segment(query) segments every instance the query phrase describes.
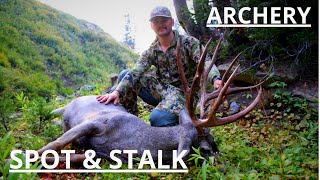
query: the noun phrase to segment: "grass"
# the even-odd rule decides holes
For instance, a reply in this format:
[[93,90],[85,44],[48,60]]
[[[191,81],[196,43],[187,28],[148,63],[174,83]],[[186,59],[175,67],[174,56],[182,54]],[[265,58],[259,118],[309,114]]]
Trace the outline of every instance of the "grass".
[[[288,111],[288,106],[284,103],[280,106],[271,105],[268,113],[260,109],[256,109],[246,116],[235,123],[217,127],[211,128],[211,133],[214,137],[222,156],[217,160],[221,163],[212,160],[198,161],[197,165],[189,166],[189,173],[99,173],[81,174],[77,173],[59,174],[32,174],[8,175],[8,164],[3,160],[9,156],[8,152],[14,149],[38,149],[49,142],[57,138],[62,132],[61,128],[48,121],[44,121],[42,130],[38,130],[38,124],[33,124],[30,119],[26,121],[26,114],[31,111],[25,111],[25,115],[16,120],[15,124],[10,126],[13,130],[9,133],[4,133],[4,129],[1,129],[1,134],[5,135],[1,138],[1,163],[2,178],[13,177],[20,179],[39,178],[48,178],[95,179],[318,179],[318,156],[319,152],[318,147],[318,121],[317,110],[304,105],[299,107],[299,104],[305,104],[305,101],[298,101],[294,98],[291,103],[300,109],[298,110],[291,107]],[[150,108],[142,108],[143,104],[139,103],[140,116],[147,122],[150,112]],[[99,165],[104,169],[109,169],[110,162],[103,160]],[[190,161],[197,159],[203,159],[199,153],[194,152],[192,156],[197,157]],[[71,169],[85,169],[73,164]],[[66,149],[73,149],[74,147],[67,146]],[[35,164],[33,168],[42,168]],[[122,165],[122,169],[126,169],[126,165]],[[137,169],[138,163],[133,167]],[[272,102],[272,104],[276,104],[280,102]],[[34,114],[29,117],[36,117]],[[38,121],[33,119],[34,123]],[[56,107],[58,103],[54,103]]]

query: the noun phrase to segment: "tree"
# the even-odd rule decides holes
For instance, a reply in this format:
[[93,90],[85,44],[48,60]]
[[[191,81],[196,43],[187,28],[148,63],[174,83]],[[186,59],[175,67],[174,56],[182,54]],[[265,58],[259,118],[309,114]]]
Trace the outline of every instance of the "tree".
[[[206,39],[213,37],[218,40],[219,34],[218,29],[214,28],[207,28],[206,26],[206,22],[210,12],[211,8],[211,7],[215,6],[218,7],[219,11],[225,6],[230,6],[230,1],[228,0],[193,0],[192,3],[191,7],[188,8],[188,6],[186,0],[173,0],[176,13],[179,23],[188,34],[195,37],[199,39],[200,37]],[[223,17],[223,11],[219,14]]]
[[[269,68],[268,73],[272,74],[278,70],[280,72],[283,68],[287,69],[291,72],[296,72],[294,76],[297,79],[301,77],[306,78],[310,77],[312,78],[316,77],[318,64],[318,40],[316,35],[318,30],[318,20],[317,9],[310,12],[307,17],[306,21],[312,25],[312,28],[229,28],[225,29],[211,28],[206,28],[206,22],[212,7],[217,7],[221,20],[224,16],[223,13],[224,7],[232,7],[238,10],[242,7],[256,7],[260,8],[267,7],[301,7],[304,9],[307,7],[317,7],[317,1],[313,0],[302,3],[298,1],[289,0],[285,1],[279,0],[260,1],[252,0],[243,1],[227,0],[193,0],[191,4],[187,4],[187,0],[173,0],[178,20],[185,31],[190,35],[202,40],[202,42],[206,42],[211,36],[215,40],[219,38],[219,31],[224,33],[224,45],[222,52],[226,56],[222,56],[222,59],[227,59],[243,51],[241,60],[245,70],[258,70],[261,65],[265,65]],[[248,18],[252,18],[250,11]]]
[[124,38],[123,42],[128,45],[131,49],[135,49],[135,38],[133,34],[132,26],[130,18],[130,16],[131,15],[127,14],[125,16],[125,24],[124,31],[125,29]]

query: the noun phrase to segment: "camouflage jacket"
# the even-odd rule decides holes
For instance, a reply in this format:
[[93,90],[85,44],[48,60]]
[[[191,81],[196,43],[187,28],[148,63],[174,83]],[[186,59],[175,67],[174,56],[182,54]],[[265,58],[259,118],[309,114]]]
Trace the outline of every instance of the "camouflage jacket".
[[[119,84],[116,89],[121,95],[124,95],[129,87],[133,87],[133,86],[139,79],[152,65],[156,67],[156,72],[157,79],[160,83],[169,84],[181,88],[182,86],[179,76],[176,59],[176,50],[177,42],[180,37],[181,41],[181,54],[183,65],[188,81],[191,82],[195,74],[200,56],[199,42],[196,38],[189,36],[179,35],[177,31],[174,31],[174,38],[166,52],[163,52],[157,38],[151,45],[148,50],[144,51],[137,62],[134,67],[122,80]],[[209,74],[208,80],[212,82],[214,77],[221,76],[216,66],[214,65]],[[212,56],[207,54],[206,61],[206,66],[208,66]]]

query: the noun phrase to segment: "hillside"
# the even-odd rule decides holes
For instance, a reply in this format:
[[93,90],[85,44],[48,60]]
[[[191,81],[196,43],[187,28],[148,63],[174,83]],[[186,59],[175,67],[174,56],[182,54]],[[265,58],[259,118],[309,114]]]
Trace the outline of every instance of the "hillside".
[[[280,67],[276,64],[289,67],[291,58],[281,59],[287,52],[291,54],[285,47],[295,48],[301,42],[306,42],[304,48],[297,51],[301,61],[301,71],[296,73],[306,78],[290,87],[287,82],[275,78],[276,74],[270,74],[271,83],[264,88],[261,100],[251,112],[234,123],[204,129],[212,135],[196,136],[193,131],[183,132],[190,124],[179,125],[179,133],[171,130],[168,136],[163,134],[161,129],[160,137],[154,138],[156,130],[152,126],[148,131],[152,131],[152,135],[145,134],[145,142],[137,138],[136,143],[155,144],[154,149],[164,142],[172,134],[179,134],[160,149],[164,150],[164,155],[169,152],[165,147],[172,146],[175,139],[179,139],[181,145],[185,148],[187,134],[194,134],[193,139],[195,143],[190,146],[190,156],[183,160],[188,166],[188,173],[142,173],[138,172],[128,173],[121,170],[156,170],[151,166],[153,159],[148,155],[135,158],[131,166],[121,162],[121,168],[111,168],[111,164],[115,167],[117,162],[106,159],[99,160],[85,157],[95,166],[97,162],[102,170],[120,170],[113,173],[77,173],[81,170],[90,169],[78,163],[72,163],[69,169],[64,161],[60,162],[54,171],[68,169],[75,172],[65,173],[42,173],[30,172],[12,173],[10,164],[15,165],[20,163],[9,160],[12,150],[38,150],[61,136],[63,132],[61,126],[64,120],[53,117],[52,110],[65,106],[75,96],[70,96],[76,89],[85,85],[96,85],[96,91],[78,91],[80,96],[102,92],[109,85],[110,73],[117,73],[126,66],[132,66],[138,55],[120,44],[94,24],[80,20],[42,4],[36,0],[0,0],[0,179],[152,179],[241,179],[245,180],[260,179],[303,179],[310,180],[319,179],[319,129],[318,94],[318,78],[318,74],[312,70],[318,68],[318,40],[313,32],[306,29],[294,36],[287,36],[295,30],[254,28],[250,30],[249,43],[241,45],[228,43],[221,50],[221,60],[229,58],[229,54],[236,53],[240,49],[250,49],[251,58],[244,55],[241,61],[263,59],[270,57],[272,61],[278,59],[280,63],[266,64],[252,69],[254,73]],[[98,139],[96,147],[100,146],[99,151],[108,153],[114,148],[107,143],[113,138],[117,144],[133,132],[133,137],[139,137],[147,128],[134,120],[129,119],[127,126],[123,126],[124,120],[133,116],[122,114],[115,116],[115,112],[109,113],[105,112],[88,114],[86,123],[78,126],[86,128],[69,131],[64,137],[78,137],[79,141]],[[214,115],[218,118],[229,116],[236,111],[245,109],[256,98],[256,92],[252,90],[240,93],[224,95],[222,105]],[[149,124],[152,107],[138,100],[139,117]],[[50,170],[38,162],[32,163],[31,168],[26,167],[26,156],[22,155],[18,157],[24,162],[20,170]],[[64,149],[82,153],[94,143],[90,143],[85,147],[70,143]],[[198,144],[213,146],[205,142],[211,142],[212,138],[221,152],[215,154],[208,148],[200,148]],[[171,163],[153,158],[157,168],[169,165],[175,171]],[[73,136],[75,131],[85,134],[90,129],[91,124],[95,127],[88,137]],[[72,112],[83,116],[89,111],[76,109]],[[142,127],[141,129],[129,128],[120,130],[119,126],[126,127]],[[242,80],[241,85],[247,86],[246,81]],[[305,70],[310,70],[308,74],[301,74]],[[98,116],[99,123],[92,122]],[[56,98],[60,95],[67,96],[66,98]],[[245,61],[254,65],[255,61]],[[105,128],[100,126],[104,122]],[[199,143],[199,139],[206,140]],[[200,113],[197,107],[196,114]]]
[[0,0],[0,7],[0,92],[1,96],[11,97],[23,91],[27,96],[38,96],[47,97],[53,94],[58,94],[67,95],[72,93],[74,89],[88,83],[93,85],[98,83],[105,84],[109,80],[108,76],[112,73],[117,73],[127,65],[133,64],[138,55],[125,46],[121,45],[109,35],[103,32],[100,28],[93,24],[85,21],[76,19],[70,15],[60,12],[34,0]]

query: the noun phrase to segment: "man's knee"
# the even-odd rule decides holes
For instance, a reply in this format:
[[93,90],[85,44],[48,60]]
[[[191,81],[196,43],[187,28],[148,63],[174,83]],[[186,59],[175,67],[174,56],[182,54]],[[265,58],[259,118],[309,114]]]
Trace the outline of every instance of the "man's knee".
[[118,84],[130,70],[129,69],[125,69],[123,70],[119,73],[118,80]]
[[163,127],[172,126],[178,125],[177,120],[177,116],[169,112],[163,110],[155,109],[151,112],[150,119],[151,126],[159,127]]

